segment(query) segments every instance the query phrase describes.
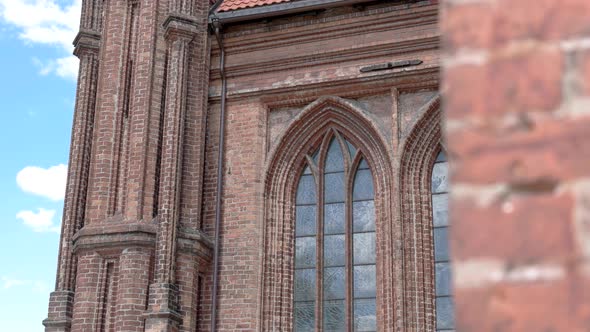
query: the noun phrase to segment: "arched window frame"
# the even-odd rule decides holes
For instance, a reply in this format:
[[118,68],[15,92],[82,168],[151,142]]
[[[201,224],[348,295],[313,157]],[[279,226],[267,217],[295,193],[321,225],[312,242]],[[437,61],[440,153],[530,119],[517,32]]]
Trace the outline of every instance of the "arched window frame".
[[378,330],[392,330],[394,326],[394,299],[393,284],[381,280],[393,280],[395,255],[392,231],[393,220],[392,203],[393,182],[391,151],[370,115],[355,103],[336,97],[324,97],[306,107],[292,122],[272,151],[266,169],[267,176],[264,185],[264,194],[265,218],[261,241],[263,261],[261,284],[261,331],[291,330],[293,319],[293,276],[295,200],[297,181],[304,168],[306,155],[313,153],[318,147],[327,130],[333,129],[345,135],[358,149],[363,151],[374,177],[375,196],[377,256],[377,322]]
[[[329,331],[351,331],[361,327],[363,331],[376,331],[376,252],[374,204],[374,181],[370,168],[365,160],[364,153],[336,130],[331,128],[326,133],[317,151],[312,155],[307,155],[303,174],[300,175],[296,201],[295,247],[303,251],[295,253],[294,279],[303,278],[304,283],[294,285],[294,326],[302,325],[306,331],[320,330]],[[315,232],[309,226],[310,210],[315,210],[314,220]],[[310,188],[309,179],[314,179],[315,186]],[[337,277],[335,282],[329,283],[330,276]],[[333,187],[340,182],[343,188]],[[310,290],[309,285],[314,285],[315,290]],[[298,226],[302,226],[303,232],[298,231]],[[332,317],[325,316],[332,311]],[[358,243],[364,244],[357,248]]]
[[440,106],[440,96],[437,95],[421,109],[418,111],[421,115],[418,121],[414,124],[401,149],[399,185],[402,197],[400,202],[401,216],[401,241],[403,248],[403,283],[401,291],[403,295],[403,324],[405,330],[420,331],[436,331],[436,312],[435,273],[432,201],[431,195],[432,169],[442,145],[442,116]]

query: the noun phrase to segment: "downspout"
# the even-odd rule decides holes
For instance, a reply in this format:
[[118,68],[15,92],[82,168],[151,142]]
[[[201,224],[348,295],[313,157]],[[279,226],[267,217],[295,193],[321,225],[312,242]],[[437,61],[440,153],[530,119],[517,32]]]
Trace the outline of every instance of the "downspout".
[[217,163],[218,167],[216,188],[217,192],[215,206],[215,224],[214,245],[213,268],[213,287],[212,291],[211,332],[216,332],[218,297],[219,251],[221,216],[223,173],[224,139],[225,141],[225,120],[226,102],[227,84],[225,72],[225,52],[223,44],[223,39],[221,33],[221,23],[214,13],[224,0],[217,0],[211,8],[208,15],[213,19],[211,25],[215,34],[220,52],[220,61],[219,66],[221,81],[221,87],[219,125],[220,123],[219,135],[218,158]]

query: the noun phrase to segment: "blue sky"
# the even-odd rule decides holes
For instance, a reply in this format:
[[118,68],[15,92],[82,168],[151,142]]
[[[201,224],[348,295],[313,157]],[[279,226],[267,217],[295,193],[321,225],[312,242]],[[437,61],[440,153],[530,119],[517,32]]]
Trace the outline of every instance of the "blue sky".
[[54,287],[58,249],[59,227],[61,221],[70,136],[75,97],[77,61],[71,54],[72,48],[71,43],[77,32],[80,8],[79,0],[0,0],[0,150],[2,154],[0,166],[0,220],[2,227],[0,234],[0,331],[39,332],[44,330],[41,322],[47,315],[48,296]]

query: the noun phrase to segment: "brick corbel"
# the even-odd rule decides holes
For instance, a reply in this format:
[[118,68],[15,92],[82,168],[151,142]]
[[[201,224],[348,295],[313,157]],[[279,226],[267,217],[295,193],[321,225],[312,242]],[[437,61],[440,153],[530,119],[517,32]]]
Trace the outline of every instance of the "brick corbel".
[[199,31],[197,18],[187,15],[179,13],[170,13],[163,23],[164,31],[164,36],[166,40],[168,40],[180,38],[185,39],[190,42],[196,35]]
[[178,234],[177,243],[177,250],[180,252],[184,252],[201,257],[203,259],[208,262],[211,261],[212,255],[212,251],[214,244],[213,240],[211,239],[205,234],[199,230],[193,231],[186,231],[180,230]]
[[154,248],[156,236],[156,225],[142,223],[140,224],[123,224],[89,225],[83,228],[73,236],[73,252],[76,253],[83,250],[108,249],[120,247],[133,247],[135,246],[150,247]]
[[89,52],[98,53],[100,47],[101,37],[100,33],[94,31],[86,30],[80,30],[74,40],[73,44],[75,48],[73,54],[79,57],[83,52]]

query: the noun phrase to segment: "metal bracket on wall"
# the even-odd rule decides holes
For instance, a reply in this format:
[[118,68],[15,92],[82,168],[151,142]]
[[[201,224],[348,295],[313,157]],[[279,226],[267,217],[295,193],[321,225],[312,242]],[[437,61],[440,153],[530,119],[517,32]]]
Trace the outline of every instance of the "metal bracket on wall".
[[364,67],[362,67],[359,71],[364,73],[367,72],[377,71],[384,70],[399,68],[411,66],[414,66],[422,64],[424,62],[421,60],[402,60],[404,61],[388,62],[388,63],[372,65]]

